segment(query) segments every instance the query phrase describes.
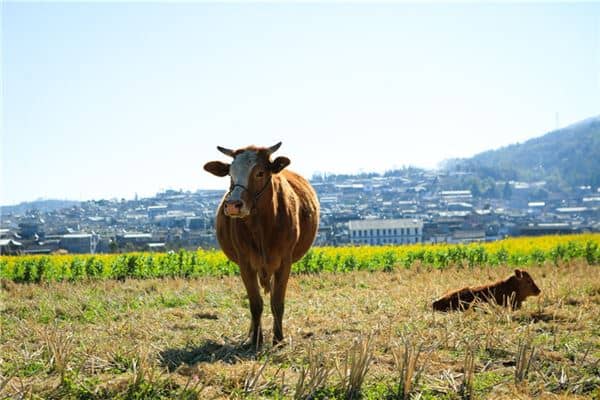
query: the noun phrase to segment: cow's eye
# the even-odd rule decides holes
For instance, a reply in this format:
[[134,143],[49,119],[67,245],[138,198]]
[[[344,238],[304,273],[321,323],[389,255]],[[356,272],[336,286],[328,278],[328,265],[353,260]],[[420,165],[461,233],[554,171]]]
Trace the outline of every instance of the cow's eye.
[[258,172],[257,172],[256,176],[259,177],[259,178],[264,176],[264,171],[260,171]]

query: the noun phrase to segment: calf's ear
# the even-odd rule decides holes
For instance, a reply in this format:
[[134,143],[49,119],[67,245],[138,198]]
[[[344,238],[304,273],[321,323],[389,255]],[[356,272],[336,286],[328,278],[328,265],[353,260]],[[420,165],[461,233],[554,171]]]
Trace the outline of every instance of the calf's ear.
[[269,168],[272,173],[278,173],[290,164],[290,159],[286,157],[277,157],[276,159],[271,162]]
[[523,276],[522,271],[518,269],[515,269],[515,276],[518,278],[522,278]]
[[209,162],[204,165],[204,169],[208,172],[216,176],[223,177],[229,174],[229,164],[224,163],[219,161],[212,161],[210,162]]

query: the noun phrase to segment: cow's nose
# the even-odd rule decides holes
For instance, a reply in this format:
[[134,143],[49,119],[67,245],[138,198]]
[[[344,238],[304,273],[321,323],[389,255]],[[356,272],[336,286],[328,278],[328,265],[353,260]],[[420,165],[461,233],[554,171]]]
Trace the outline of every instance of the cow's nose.
[[243,202],[239,200],[234,200],[232,201],[227,201],[225,204],[225,214],[231,216],[237,216],[241,214],[241,210],[243,205]]
[[243,202],[239,200],[235,200],[231,201],[228,201],[226,205],[227,205],[228,208],[232,208],[241,209],[243,205]]

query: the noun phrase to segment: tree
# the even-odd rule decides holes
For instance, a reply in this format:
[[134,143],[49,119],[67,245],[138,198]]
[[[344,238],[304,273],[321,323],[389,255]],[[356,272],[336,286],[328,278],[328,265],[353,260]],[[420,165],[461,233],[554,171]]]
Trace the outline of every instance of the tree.
[[482,183],[483,189],[483,196],[486,198],[497,198],[499,195],[496,187],[496,183],[493,179],[489,178],[485,178]]
[[470,188],[472,195],[475,198],[481,197],[481,191],[480,186],[478,181],[474,179],[471,183]]

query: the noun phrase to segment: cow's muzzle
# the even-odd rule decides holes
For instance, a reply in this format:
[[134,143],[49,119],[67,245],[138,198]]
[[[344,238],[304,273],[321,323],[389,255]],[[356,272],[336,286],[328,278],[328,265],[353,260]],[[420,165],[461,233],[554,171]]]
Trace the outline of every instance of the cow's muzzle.
[[249,214],[244,206],[244,202],[240,200],[232,200],[224,202],[224,214],[230,217],[238,217],[238,218],[247,216]]

